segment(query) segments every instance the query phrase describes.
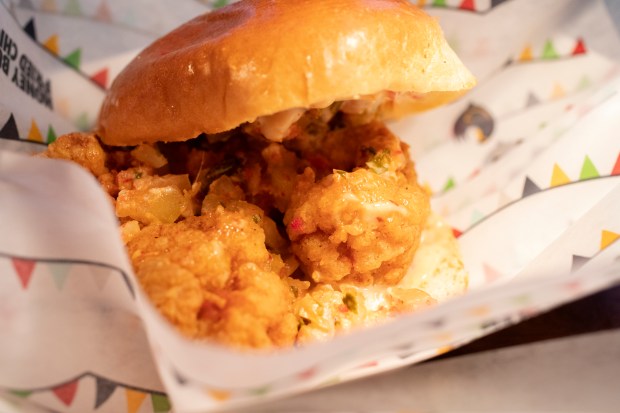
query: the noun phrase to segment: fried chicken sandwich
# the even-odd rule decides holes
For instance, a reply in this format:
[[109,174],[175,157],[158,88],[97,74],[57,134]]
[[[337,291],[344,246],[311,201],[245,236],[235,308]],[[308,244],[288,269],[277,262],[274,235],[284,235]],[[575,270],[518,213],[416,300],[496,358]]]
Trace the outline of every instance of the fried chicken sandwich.
[[76,161],[96,176],[113,203],[137,278],[154,306],[186,336],[246,348],[275,348],[329,338],[341,331],[376,323],[395,315],[420,309],[465,291],[467,280],[451,230],[430,211],[429,195],[418,183],[407,145],[394,136],[382,121],[453,101],[474,86],[475,80],[448,45],[436,20],[404,0],[245,0],[195,18],[150,45],[134,59],[114,81],[103,104],[95,132],[66,134],[50,145],[44,156]]

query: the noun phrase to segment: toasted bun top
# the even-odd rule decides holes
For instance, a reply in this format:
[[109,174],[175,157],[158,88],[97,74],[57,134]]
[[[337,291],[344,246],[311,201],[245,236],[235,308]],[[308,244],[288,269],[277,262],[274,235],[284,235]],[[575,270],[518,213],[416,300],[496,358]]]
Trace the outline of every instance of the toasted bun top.
[[187,140],[203,133],[217,133],[232,129],[243,123],[288,109],[325,106],[334,101],[353,99],[361,95],[371,95],[384,91],[412,93],[391,103],[385,112],[399,115],[412,111],[427,109],[455,99],[475,84],[475,80],[448,45],[436,20],[404,0],[246,0],[195,18],[153,43],[136,57],[115,79],[101,109],[97,131],[105,143],[112,145],[132,145],[146,142]]

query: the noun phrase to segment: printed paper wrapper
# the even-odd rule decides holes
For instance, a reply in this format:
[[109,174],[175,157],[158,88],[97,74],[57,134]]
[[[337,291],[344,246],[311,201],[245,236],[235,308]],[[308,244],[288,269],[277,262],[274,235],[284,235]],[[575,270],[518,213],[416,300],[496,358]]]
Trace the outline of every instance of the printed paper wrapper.
[[0,388],[4,397],[19,398],[62,412],[168,411],[201,412],[246,405],[384,371],[423,360],[518,321],[620,281],[620,115],[619,38],[606,2],[510,0],[419,1],[428,12],[438,17],[450,43],[479,79],[478,88],[453,105],[392,123],[393,130],[411,145],[421,181],[434,191],[434,209],[446,217],[459,239],[472,287],[467,294],[424,311],[399,318],[387,324],[341,336],[326,343],[268,353],[242,353],[212,344],[190,342],[179,335],[159,316],[138,287],[118,234],[115,217],[96,181],[75,164],[29,157],[61,134],[91,127],[107,86],[126,63],[150,41],[188,19],[226,2],[86,0],[2,0],[0,10],[0,135],[0,191]]

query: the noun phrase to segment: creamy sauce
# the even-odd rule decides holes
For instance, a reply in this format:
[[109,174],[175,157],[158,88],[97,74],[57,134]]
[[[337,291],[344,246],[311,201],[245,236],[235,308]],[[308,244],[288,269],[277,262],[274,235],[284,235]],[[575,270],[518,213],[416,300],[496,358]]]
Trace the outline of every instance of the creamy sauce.
[[306,109],[302,108],[295,108],[279,112],[272,115],[259,117],[257,120],[260,130],[264,137],[275,142],[281,142],[289,133],[290,127],[301,118]]

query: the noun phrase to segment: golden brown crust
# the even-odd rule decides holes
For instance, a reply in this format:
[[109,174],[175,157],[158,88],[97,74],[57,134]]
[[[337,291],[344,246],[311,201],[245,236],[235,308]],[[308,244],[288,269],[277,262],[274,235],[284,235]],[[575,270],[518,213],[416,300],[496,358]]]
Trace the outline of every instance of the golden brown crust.
[[248,0],[195,18],[149,46],[116,78],[102,107],[97,131],[105,143],[113,145],[131,145],[145,142],[186,140],[203,133],[215,133],[231,129],[245,122],[294,107],[307,107],[384,91],[413,92],[417,97],[392,109],[394,114],[429,108],[451,101],[475,85],[475,80],[449,47],[436,20],[404,0]]

